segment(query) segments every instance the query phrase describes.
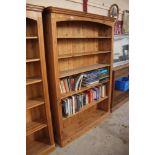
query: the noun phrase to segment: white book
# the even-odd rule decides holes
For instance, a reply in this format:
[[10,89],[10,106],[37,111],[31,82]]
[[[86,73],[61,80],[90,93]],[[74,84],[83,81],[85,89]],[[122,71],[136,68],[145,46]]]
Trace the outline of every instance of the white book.
[[66,92],[63,80],[61,80],[61,83],[62,93],[66,93]]
[[68,98],[67,100],[68,105],[68,109],[69,117],[71,115],[70,108],[70,102]]
[[72,100],[73,106],[72,105],[73,109],[73,114],[75,114],[75,96],[72,96]]
[[106,95],[106,86],[104,85],[102,85],[102,91],[101,95],[103,96],[100,97],[105,97]]

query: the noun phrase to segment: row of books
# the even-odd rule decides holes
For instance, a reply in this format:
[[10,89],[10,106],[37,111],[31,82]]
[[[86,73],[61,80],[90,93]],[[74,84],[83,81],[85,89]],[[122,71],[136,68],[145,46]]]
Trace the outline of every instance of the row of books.
[[71,77],[65,78],[61,80],[60,81],[60,90],[62,94],[65,93],[69,92],[74,91],[80,90],[82,83],[82,81],[84,74],[80,74],[82,75],[79,75],[75,77]]
[[64,93],[68,93],[68,92],[80,90],[82,86],[86,87],[91,85],[94,84],[98,83],[105,78],[107,78],[109,74],[109,72],[108,68],[101,68],[103,69],[99,69],[91,71],[78,75],[74,77],[68,77],[61,80],[60,81],[60,90],[62,94]]
[[100,85],[102,86],[95,87],[86,91],[86,92],[71,96],[71,97],[66,98],[62,100],[62,106],[63,116],[66,117],[70,116],[78,112],[85,106],[93,103],[93,101],[96,101],[100,99],[105,97],[106,95],[106,85]]

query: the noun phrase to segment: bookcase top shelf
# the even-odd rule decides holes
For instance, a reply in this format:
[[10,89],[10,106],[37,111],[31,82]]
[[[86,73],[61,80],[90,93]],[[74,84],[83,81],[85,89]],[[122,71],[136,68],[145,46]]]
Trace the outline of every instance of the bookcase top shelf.
[[82,107],[80,111],[75,113],[75,114],[72,115],[67,117],[63,117],[63,120],[65,120],[69,118],[73,117],[85,111],[95,105],[103,101],[108,98],[106,95],[105,97],[95,101],[95,99],[91,104],[90,102],[87,106],[86,104],[83,108]]
[[59,54],[58,59],[63,59],[75,57],[87,56],[92,55],[102,54],[106,53],[110,53],[112,51],[97,51],[95,52],[84,52],[76,53],[68,54],[60,55]]
[[43,121],[35,121],[37,122],[33,121],[35,122],[30,122],[26,124],[26,134],[27,136],[33,134],[33,133],[46,127],[47,127],[47,124],[45,120],[41,120]]
[[64,71],[60,72],[60,78],[63,78],[69,76],[74,75],[85,72],[97,69],[110,66],[109,64],[96,64],[94,65],[93,65],[82,67],[79,68],[66,71]]
[[[61,99],[63,99],[70,96],[81,93],[85,91],[95,87],[98,86],[99,86],[105,83],[109,82],[109,80],[107,80],[102,83],[93,84],[86,87],[82,87],[80,90],[76,91],[69,92],[61,95]],[[106,78],[109,76],[105,77]]]

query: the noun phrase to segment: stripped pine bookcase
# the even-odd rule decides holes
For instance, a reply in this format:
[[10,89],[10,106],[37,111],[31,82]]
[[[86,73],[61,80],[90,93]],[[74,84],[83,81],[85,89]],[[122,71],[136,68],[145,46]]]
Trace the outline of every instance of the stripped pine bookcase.
[[[99,122],[105,118],[110,114],[111,92],[112,73],[113,49],[113,38],[114,20],[113,18],[76,11],[51,7],[49,7],[44,9],[43,16],[44,29],[45,45],[45,49],[47,64],[47,70],[49,85],[49,94],[51,102],[53,121],[55,139],[60,146],[64,146],[90,129],[96,126]],[[65,98],[69,98],[74,95],[78,95],[88,90],[92,89],[101,85],[101,83],[93,84],[87,87],[83,87],[76,91],[71,91],[66,93],[62,93],[60,89],[60,83],[62,79],[67,78],[85,73],[89,71],[97,70],[103,68],[108,68],[109,72],[109,79],[104,82],[106,89],[106,97],[95,100],[85,106],[79,111],[75,113],[68,117],[64,117],[62,107],[62,102]]]
[[42,19],[42,15],[43,7],[27,4],[26,7],[26,154],[29,155],[38,155],[46,153],[49,151],[51,151],[55,148],[51,117],[48,88],[46,70],[45,56],[44,47],[43,30]]

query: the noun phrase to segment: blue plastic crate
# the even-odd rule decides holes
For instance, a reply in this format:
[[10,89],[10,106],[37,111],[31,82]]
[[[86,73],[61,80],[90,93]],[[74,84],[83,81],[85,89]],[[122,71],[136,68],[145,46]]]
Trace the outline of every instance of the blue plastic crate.
[[115,88],[116,90],[125,91],[129,90],[129,77],[124,77],[117,79],[115,82]]

